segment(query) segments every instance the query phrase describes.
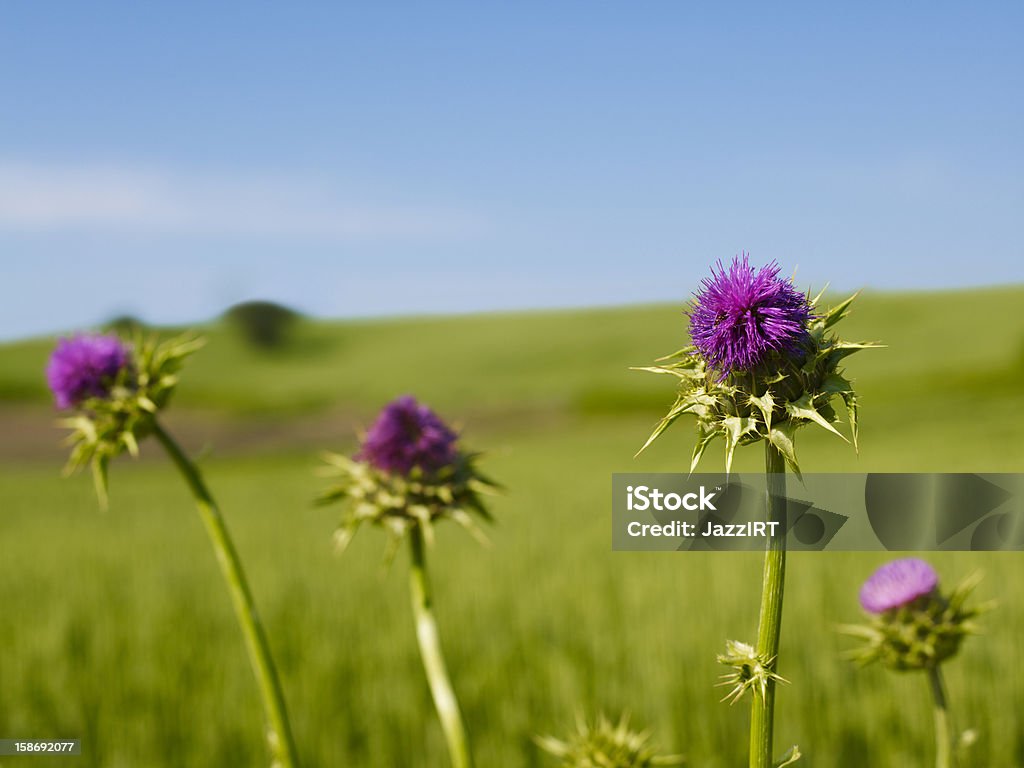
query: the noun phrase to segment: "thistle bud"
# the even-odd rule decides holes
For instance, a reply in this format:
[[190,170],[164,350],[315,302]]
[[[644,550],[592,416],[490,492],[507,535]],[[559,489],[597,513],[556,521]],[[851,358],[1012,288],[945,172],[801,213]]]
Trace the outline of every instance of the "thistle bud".
[[138,443],[151,432],[154,417],[167,404],[178,381],[177,375],[185,358],[204,344],[201,339],[185,336],[163,342],[136,335],[130,343],[113,334],[101,335],[81,335],[59,340],[47,368],[47,379],[58,409],[75,413],[59,422],[72,430],[67,442],[73,447],[65,472],[70,473],[86,465],[91,465],[100,503],[106,505],[107,469],[110,460],[126,451],[133,456],[138,455]]
[[739,641],[726,640],[726,653],[718,655],[717,659],[720,664],[734,668],[734,671],[721,675],[722,681],[717,685],[730,687],[730,690],[722,700],[735,704],[747,692],[764,700],[767,694],[768,681],[785,684],[789,681],[775,673],[772,667],[775,660],[758,654],[753,646]]
[[605,715],[599,715],[595,723],[589,724],[581,714],[577,719],[577,730],[565,742],[551,737],[540,737],[535,740],[541,748],[558,759],[563,768],[651,768],[658,766],[678,765],[684,762],[684,757],[677,755],[658,755],[656,750],[647,744],[651,733],[632,731],[629,726],[629,715],[624,713],[617,724],[613,724]]
[[441,519],[450,519],[465,528],[478,540],[487,541],[474,516],[490,521],[491,517],[480,495],[493,492],[497,485],[477,471],[475,464],[478,454],[464,453],[457,446],[458,436],[436,413],[410,396],[403,396],[387,405],[364,435],[358,451],[351,457],[333,453],[325,453],[326,474],[338,479],[317,501],[323,504],[341,501],[344,505],[343,519],[335,537],[339,549],[344,549],[364,521],[381,526],[389,535],[389,548],[392,553],[400,540],[413,526],[420,526],[429,542],[434,524]]
[[893,670],[922,670],[934,668],[957,653],[964,638],[978,631],[973,619],[990,606],[967,607],[965,602],[981,578],[976,575],[969,577],[947,595],[940,592],[938,575],[928,563],[916,558],[907,558],[888,563],[877,570],[863,585],[860,592],[860,603],[870,618],[867,624],[840,627],[842,632],[865,640],[864,646],[848,653],[850,657],[862,664],[878,661]]

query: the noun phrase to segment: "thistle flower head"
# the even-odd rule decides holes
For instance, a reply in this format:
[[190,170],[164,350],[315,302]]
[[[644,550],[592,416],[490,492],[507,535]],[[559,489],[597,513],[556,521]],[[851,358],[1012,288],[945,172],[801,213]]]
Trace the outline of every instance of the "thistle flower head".
[[106,397],[119,373],[130,365],[130,349],[115,335],[92,335],[80,334],[59,340],[46,369],[47,382],[54,396],[57,408],[65,410],[75,407],[90,397]]
[[964,638],[978,631],[974,618],[991,608],[990,604],[967,606],[967,599],[980,580],[978,573],[968,577],[948,594],[940,592],[937,574],[928,563],[917,559],[902,559],[890,563],[877,570],[861,588],[860,603],[869,616],[867,624],[842,626],[839,631],[863,640],[863,645],[848,652],[849,657],[863,664],[877,661],[894,670],[917,670],[933,668],[957,653]]
[[400,397],[386,405],[365,435],[356,459],[368,462],[381,471],[407,475],[415,466],[426,472],[433,472],[453,463],[457,456],[456,444],[457,436],[430,408],[407,395]]
[[938,586],[938,576],[932,566],[925,561],[917,558],[906,558],[890,562],[877,569],[862,586],[859,595],[860,603],[866,612],[878,614],[906,605],[923,596],[930,594]]
[[735,447],[766,440],[782,453],[788,466],[800,475],[795,446],[796,430],[812,423],[846,440],[834,425],[840,420],[833,402],[841,399],[848,420],[850,440],[857,449],[858,433],[858,397],[842,366],[845,358],[861,349],[881,346],[873,342],[849,342],[835,337],[833,327],[848,314],[853,296],[822,312],[817,311],[821,293],[811,300],[797,291],[789,281],[780,279],[774,263],[755,271],[745,255],[734,260],[728,270],[719,263],[698,293],[689,321],[693,344],[638,370],[671,375],[678,381],[677,399],[649,436],[641,452],[683,415],[692,415],[696,421],[696,439],[689,469],[695,470],[708,445],[716,438],[724,438],[726,472],[730,471]]
[[748,256],[744,254],[734,258],[727,270],[719,261],[711,276],[703,280],[690,315],[690,333],[694,345],[710,367],[720,372],[721,379],[733,372],[752,370],[776,353],[791,357],[798,356],[808,340],[807,325],[812,313],[808,297],[796,290],[791,281],[778,278],[780,267],[774,262],[757,269],[751,267]]
[[430,543],[434,523],[441,519],[452,519],[477,539],[486,542],[486,538],[473,517],[492,519],[480,496],[494,491],[496,484],[476,469],[477,454],[465,453],[457,448],[457,435],[430,408],[408,396],[399,398],[386,406],[366,434],[357,453],[352,457],[334,453],[324,454],[328,466],[324,473],[337,479],[317,500],[323,504],[341,501],[344,508],[342,522],[335,535],[339,549],[344,549],[364,521],[383,527],[389,535],[389,555],[393,554],[400,539],[415,526],[420,527]]
[[91,466],[100,503],[106,505],[107,469],[110,460],[127,450],[133,456],[137,454],[139,441],[151,432],[155,416],[168,402],[178,382],[177,374],[187,356],[202,346],[203,340],[187,335],[161,342],[154,337],[145,338],[139,332],[129,344],[116,335],[81,335],[59,341],[47,368],[47,378],[58,408],[73,409],[73,414],[59,422],[72,430],[67,442],[73,446],[66,471],[70,472],[87,465]]
[[625,712],[616,725],[602,713],[592,725],[581,715],[577,717],[577,729],[565,742],[551,737],[538,737],[536,741],[540,747],[558,759],[563,768],[651,768],[658,766],[678,765],[684,762],[684,757],[676,755],[660,755],[648,744],[650,733],[633,731],[629,726],[629,716]]

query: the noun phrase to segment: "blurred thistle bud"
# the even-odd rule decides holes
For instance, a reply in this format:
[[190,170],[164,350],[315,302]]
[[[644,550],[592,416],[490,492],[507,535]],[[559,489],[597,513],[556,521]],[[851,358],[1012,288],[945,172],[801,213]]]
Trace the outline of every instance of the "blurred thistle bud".
[[565,742],[549,736],[535,738],[536,743],[548,753],[559,759],[563,768],[647,768],[682,764],[686,760],[680,755],[658,755],[656,750],[647,744],[651,734],[647,731],[639,732],[629,729],[629,713],[624,713],[617,724],[613,724],[604,714],[599,715],[595,723],[590,725],[582,715],[577,715],[577,729]]
[[324,457],[328,465],[323,473],[338,480],[318,498],[318,503],[325,504],[342,501],[346,509],[335,537],[339,549],[345,549],[362,523],[369,522],[383,527],[389,535],[389,555],[393,553],[402,537],[414,526],[420,526],[429,542],[432,537],[432,527],[440,519],[449,518],[463,527],[479,540],[486,543],[486,538],[474,519],[474,515],[488,521],[492,519],[481,498],[481,494],[493,493],[498,485],[479,473],[474,465],[479,454],[463,453],[457,447],[458,435],[433,411],[410,396],[403,396],[387,404],[362,438],[359,451],[352,457],[327,452]]
[[813,299],[797,291],[791,281],[778,277],[779,267],[774,263],[753,269],[746,254],[733,260],[728,269],[719,262],[696,295],[689,314],[691,345],[657,361],[660,365],[635,369],[674,376],[680,381],[676,401],[651,434],[641,452],[682,415],[691,414],[696,417],[697,439],[690,463],[693,472],[709,443],[719,436],[725,440],[726,472],[730,471],[735,447],[767,439],[782,453],[791,469],[799,475],[800,471],[795,451],[795,432],[799,427],[813,423],[846,440],[833,425],[840,420],[831,403],[837,396],[845,406],[852,443],[857,449],[857,396],[839,363],[860,349],[881,346],[872,342],[846,342],[833,335],[832,328],[847,315],[854,296],[819,314],[817,308],[823,292]]
[[726,640],[726,653],[717,655],[718,663],[734,668],[735,671],[721,675],[722,681],[716,685],[732,687],[722,700],[735,704],[748,691],[764,700],[767,694],[767,689],[769,680],[784,684],[790,682],[773,671],[774,658],[765,658],[758,654],[753,646],[739,641]]
[[850,658],[862,664],[879,661],[888,668],[901,671],[932,669],[957,653],[965,636],[978,633],[974,618],[992,607],[990,603],[967,608],[967,599],[980,581],[980,574],[972,574],[946,596],[941,593],[937,574],[930,564],[917,558],[905,558],[888,563],[878,568],[860,589],[860,603],[870,618],[866,625],[846,625],[839,628],[841,632],[864,640],[863,646],[848,653]]
[[74,472],[87,464],[91,465],[99,501],[105,507],[107,499],[107,468],[110,460],[126,451],[133,456],[138,455],[138,442],[150,433],[155,416],[167,403],[178,381],[177,375],[185,358],[203,345],[202,339],[184,336],[163,342],[137,334],[130,343],[115,334],[83,334],[59,340],[47,366],[46,377],[58,409],[75,413],[58,423],[72,430],[67,442],[72,448],[65,473]]

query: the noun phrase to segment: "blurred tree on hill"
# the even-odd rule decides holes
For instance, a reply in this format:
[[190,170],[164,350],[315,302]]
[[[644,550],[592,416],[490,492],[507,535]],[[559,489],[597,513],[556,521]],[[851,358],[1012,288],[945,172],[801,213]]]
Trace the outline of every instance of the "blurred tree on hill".
[[129,336],[138,331],[146,329],[147,325],[142,319],[130,314],[123,314],[112,317],[103,326],[104,331],[112,331],[117,333],[122,336]]
[[240,303],[229,308],[224,314],[225,320],[239,331],[248,343],[257,348],[268,349],[278,348],[286,344],[291,329],[301,315],[289,308],[273,302],[260,300]]

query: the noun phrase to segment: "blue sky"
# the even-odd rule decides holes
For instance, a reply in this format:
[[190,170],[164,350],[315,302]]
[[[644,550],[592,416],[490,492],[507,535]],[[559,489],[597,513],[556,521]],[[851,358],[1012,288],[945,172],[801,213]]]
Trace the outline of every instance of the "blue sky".
[[177,4],[27,3],[5,6],[0,40],[0,338],[69,329],[127,312],[161,323],[209,318],[237,300],[268,297],[326,317],[685,300],[710,262],[747,249],[756,263],[775,259],[804,286],[920,288],[1024,282],[1020,220],[1024,205],[1024,54],[1019,43],[1024,4],[943,4],[484,3]]

